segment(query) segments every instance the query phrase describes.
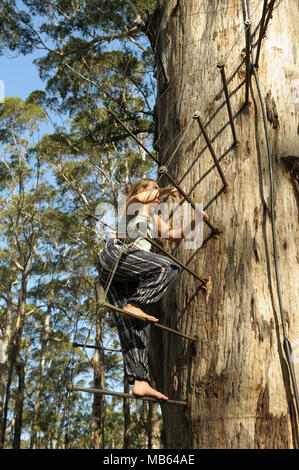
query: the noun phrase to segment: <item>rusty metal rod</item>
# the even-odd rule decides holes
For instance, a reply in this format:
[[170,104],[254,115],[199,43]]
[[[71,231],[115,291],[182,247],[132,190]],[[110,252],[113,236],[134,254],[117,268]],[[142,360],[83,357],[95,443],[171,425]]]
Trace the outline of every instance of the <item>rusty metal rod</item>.
[[108,111],[115,119],[128,133],[137,143],[155,162],[156,164],[160,165],[159,161],[158,160],[142,143],[131,131],[119,118],[109,107]]
[[81,343],[73,342],[72,345],[74,347],[80,347],[96,349],[100,350],[104,350],[116,352],[122,352],[121,350],[113,348],[107,348],[95,345],[86,345]]
[[231,127],[233,137],[234,145],[237,145],[238,141],[237,140],[235,127],[233,119],[233,117],[230,100],[228,89],[226,76],[224,67],[226,63],[222,62],[218,62],[217,66],[220,70],[223,86],[226,99],[227,106]]
[[147,319],[140,316],[132,313],[124,309],[122,309],[111,304],[106,302],[102,305],[108,308],[116,311],[120,313],[122,313],[135,319],[141,320],[148,323],[149,322],[154,326],[167,331],[176,335],[181,336],[191,341],[197,341],[197,338],[187,335],[176,330],[170,328],[158,323],[147,320]]
[[208,279],[202,278],[193,271],[179,260],[171,254],[166,251],[165,249],[148,237],[146,236],[140,231],[135,227],[135,230],[139,232],[142,236],[144,238],[154,246],[161,251],[184,269],[201,282],[203,288],[205,288],[206,284],[208,283]]
[[198,123],[207,145],[209,149],[220,176],[222,180],[224,187],[227,188],[228,186],[226,179],[219,163],[213,147],[210,139],[202,122],[201,117],[199,112],[195,112],[192,117],[197,120]]
[[265,21],[263,35],[267,34],[266,33],[267,28],[270,20],[271,19],[274,6],[276,0],[271,0],[269,4],[268,9],[267,17]]
[[[164,174],[180,193],[190,204],[195,211],[196,209],[195,204],[191,199],[185,192],[181,187],[172,177],[168,172],[168,170],[166,166],[161,166],[158,171],[159,173]],[[208,221],[204,221],[215,235],[219,235],[220,231],[216,228],[207,220]]]
[[261,47],[262,41],[265,31],[264,27],[265,23],[265,20],[267,9],[268,0],[264,0],[261,22],[260,27],[259,36],[255,61],[254,67],[258,68],[258,65]]
[[246,53],[245,61],[246,67],[246,78],[245,99],[245,106],[249,104],[249,90],[251,71],[250,48],[251,23],[251,21],[247,19],[245,22],[245,26],[246,28],[245,32],[246,40],[246,45],[245,49]]
[[79,387],[72,385],[68,385],[68,391],[72,392],[75,391],[81,391],[91,393],[106,395],[116,396],[126,398],[138,400],[139,399],[147,401],[152,401],[158,403],[177,405],[184,406],[188,406],[188,402],[187,401],[183,401],[171,400],[170,399],[161,401],[151,397],[137,397],[133,395],[126,393],[117,392],[92,388]]
[[[144,235],[140,230],[135,227],[135,231],[137,232],[150,243],[178,264],[184,269],[200,281],[202,285],[202,288],[205,289],[208,282],[208,279],[204,278],[202,278],[176,258],[171,254],[169,253],[162,247],[152,239]],[[101,221],[98,217],[94,215],[89,213],[88,215],[99,222],[103,225],[104,225],[115,230],[112,226],[108,224]]]

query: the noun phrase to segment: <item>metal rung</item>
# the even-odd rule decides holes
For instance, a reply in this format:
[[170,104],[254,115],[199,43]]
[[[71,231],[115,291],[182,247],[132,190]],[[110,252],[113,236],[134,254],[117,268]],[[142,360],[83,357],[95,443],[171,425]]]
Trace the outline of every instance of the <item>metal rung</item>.
[[[210,280],[209,278],[203,278],[198,275],[179,260],[171,254],[168,252],[159,244],[152,239],[146,236],[136,227],[135,226],[135,231],[137,232],[144,238],[153,246],[155,247],[162,252],[167,256],[174,261],[193,276],[198,279],[201,283],[201,284],[200,288],[204,291],[208,290],[207,289],[207,285],[209,284]],[[114,231],[114,228],[110,225],[101,221],[98,217],[90,213],[89,212],[88,216],[99,222],[103,225],[113,229]]]
[[197,110],[193,115],[193,119],[197,120],[198,124],[203,135],[210,152],[221,179],[226,192],[228,185],[225,176],[219,163],[215,152],[211,141],[207,133],[204,125],[201,119],[201,115]]
[[218,62],[217,66],[220,70],[223,86],[228,112],[233,137],[234,145],[237,145],[238,141],[237,140],[236,132],[234,124],[233,116],[231,106],[230,99],[225,71],[225,63],[220,61],[221,62]]
[[267,10],[267,0],[264,0],[264,3],[263,8],[261,21],[260,25],[260,29],[258,43],[256,56],[255,63],[255,67],[258,68],[258,65],[261,47],[262,42],[265,31],[264,30],[265,19]]
[[189,336],[178,331],[170,328],[158,323],[151,321],[147,320],[147,319],[123,309],[117,307],[109,303],[104,303],[103,306],[116,311],[120,313],[122,313],[135,319],[141,320],[146,322],[150,322],[153,326],[163,329],[169,332],[183,337],[189,340],[193,341],[197,341],[197,338]]
[[79,387],[71,385],[70,386],[69,384],[68,389],[70,392],[75,391],[81,391],[91,393],[99,393],[97,394],[116,396],[126,398],[138,400],[138,399],[146,401],[150,401],[158,403],[177,405],[184,406],[188,406],[188,402],[186,401],[166,400],[158,400],[154,398],[150,397],[137,397],[133,395],[127,393],[123,393],[105,390],[96,389],[92,388]]
[[246,68],[246,78],[245,99],[245,105],[246,107],[249,103],[249,90],[251,74],[251,64],[250,53],[251,55],[250,48],[251,30],[251,26],[252,22],[251,21],[247,19],[245,22],[245,38],[246,44],[245,48],[246,56],[245,60]]
[[72,345],[74,347],[78,347],[89,348],[93,349],[109,351],[116,352],[121,352],[121,350],[113,348],[107,348],[96,345],[83,344],[81,343],[73,342]]
[[156,164],[160,165],[159,161],[157,159],[143,144],[136,136],[136,135],[132,133],[130,129],[126,126],[114,112],[109,108],[108,111],[114,118],[136,142],[152,159]]
[[[173,178],[170,174],[169,175],[168,168],[165,166],[161,166],[158,171],[161,174],[165,175],[169,180],[176,188],[179,192],[189,203],[196,212],[196,207],[194,202],[192,200],[185,192],[181,187]],[[207,220],[205,221],[204,221],[215,235],[220,235],[220,231],[216,228]]]

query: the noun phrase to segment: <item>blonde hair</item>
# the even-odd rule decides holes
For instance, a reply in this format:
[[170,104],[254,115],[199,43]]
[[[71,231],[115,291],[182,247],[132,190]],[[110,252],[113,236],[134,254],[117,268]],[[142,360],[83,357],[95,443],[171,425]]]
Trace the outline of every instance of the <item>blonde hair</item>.
[[142,178],[136,181],[125,190],[126,196],[126,202],[128,202],[131,197],[138,193],[141,188],[146,188],[149,184],[151,182],[155,182],[155,180],[151,178]]

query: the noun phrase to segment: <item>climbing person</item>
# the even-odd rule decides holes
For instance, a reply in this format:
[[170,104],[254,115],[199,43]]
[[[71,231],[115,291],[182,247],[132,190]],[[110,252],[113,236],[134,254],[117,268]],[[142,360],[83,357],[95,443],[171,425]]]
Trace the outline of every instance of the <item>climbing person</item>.
[[[178,193],[176,189],[171,187],[160,188],[155,180],[148,178],[142,178],[129,187],[126,194],[126,204],[123,215],[127,231],[127,237],[120,237],[118,233],[113,237],[109,238],[99,256],[98,272],[100,282],[104,290],[110,281],[107,293],[108,300],[113,305],[148,321],[141,321],[123,313],[113,312],[119,335],[124,361],[124,365],[129,384],[133,385],[132,392],[136,397],[150,397],[160,400],[168,400],[167,396],[154,389],[150,384],[148,360],[150,333],[150,323],[160,321],[157,317],[147,313],[148,307],[152,307],[161,298],[177,277],[181,267],[168,257],[151,252],[151,244],[146,238],[153,238],[155,233],[159,236],[167,237],[173,241],[179,242],[196,227],[194,218],[188,226],[175,229],[171,228],[154,209],[164,195],[175,197]],[[204,220],[209,217],[203,212]]]

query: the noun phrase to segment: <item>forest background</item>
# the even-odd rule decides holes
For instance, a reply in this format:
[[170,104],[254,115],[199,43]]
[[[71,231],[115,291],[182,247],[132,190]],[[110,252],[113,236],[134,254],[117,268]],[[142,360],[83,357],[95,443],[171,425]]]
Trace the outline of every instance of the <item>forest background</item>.
[[[153,141],[153,107],[155,92],[154,63],[151,46],[136,24],[136,12],[130,1],[87,2],[67,1],[19,1],[1,2],[1,78],[5,87],[5,96],[0,106],[1,159],[0,164],[1,257],[0,266],[0,332],[1,336],[0,401],[1,447],[6,448],[154,448],[160,446],[160,416],[154,405],[115,398],[103,398],[80,392],[69,392],[68,384],[88,386],[98,384],[103,388],[128,392],[128,386],[124,378],[121,353],[112,315],[101,307],[102,293],[97,281],[97,257],[104,240],[98,237],[96,222],[91,216],[100,202],[116,203],[118,193],[136,178],[155,174],[155,168],[135,142],[124,133],[107,111],[110,106],[150,149]],[[146,9],[154,6],[154,1],[139,1],[135,3],[146,14]],[[86,345],[94,344],[116,350],[110,351],[88,349]],[[84,344],[81,348],[73,347],[73,342]]]

